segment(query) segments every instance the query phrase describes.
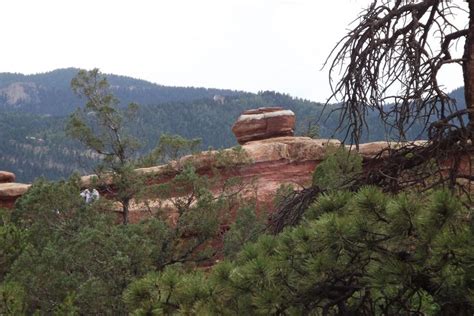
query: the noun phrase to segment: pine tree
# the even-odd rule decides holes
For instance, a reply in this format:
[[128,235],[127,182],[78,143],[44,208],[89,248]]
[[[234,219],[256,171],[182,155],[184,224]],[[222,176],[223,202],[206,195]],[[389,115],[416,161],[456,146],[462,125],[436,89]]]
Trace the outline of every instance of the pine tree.
[[[433,192],[424,198],[404,193],[394,196],[388,195],[373,187],[366,187],[355,193],[332,192],[319,198],[310,208],[303,223],[296,227],[290,228],[275,236],[264,235],[255,243],[247,244],[234,260],[227,260],[213,267],[209,276],[196,272],[188,273],[178,270],[152,275],[131,285],[123,296],[130,311],[159,310],[169,313],[186,313],[220,315],[266,315],[270,314],[289,315],[313,314],[320,315],[428,314],[470,315],[474,310],[472,271],[474,243],[470,212],[457,197],[444,190]],[[193,283],[188,280],[200,280]]]
[[124,113],[118,107],[119,102],[110,91],[108,82],[97,68],[90,71],[81,70],[71,82],[71,87],[76,94],[86,99],[85,107],[77,109],[71,116],[68,122],[66,130],[68,135],[78,140],[88,148],[100,156],[103,162],[95,170],[103,185],[107,186],[109,190],[115,191],[115,199],[122,205],[123,224],[127,224],[130,204],[133,197],[140,189],[143,179],[133,172],[137,149],[139,145],[137,140],[126,132],[127,121],[134,118],[137,108],[135,104],[130,104]]

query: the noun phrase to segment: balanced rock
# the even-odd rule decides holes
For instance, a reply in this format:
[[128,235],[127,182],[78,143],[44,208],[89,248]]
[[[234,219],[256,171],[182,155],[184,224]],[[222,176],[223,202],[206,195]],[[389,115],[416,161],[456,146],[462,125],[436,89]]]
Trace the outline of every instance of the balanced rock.
[[15,201],[24,194],[28,190],[31,185],[27,184],[17,183],[0,183],[0,208],[9,208],[13,207]]
[[0,170],[0,183],[7,183],[14,182],[16,177],[15,178],[15,174],[10,172]]
[[290,110],[286,110],[280,107],[265,107],[256,109],[249,110],[242,113],[235,124],[233,125],[232,130],[240,144],[244,144],[251,141],[284,136],[294,136],[295,118],[294,113]]

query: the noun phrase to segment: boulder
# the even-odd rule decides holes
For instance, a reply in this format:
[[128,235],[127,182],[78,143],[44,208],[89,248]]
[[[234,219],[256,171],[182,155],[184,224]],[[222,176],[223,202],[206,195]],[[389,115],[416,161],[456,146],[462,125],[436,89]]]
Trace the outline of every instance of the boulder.
[[11,208],[17,199],[23,195],[27,191],[31,185],[27,184],[17,183],[0,183],[0,208]]
[[3,183],[1,184],[0,185],[0,199],[5,198],[14,198],[18,197],[22,195],[28,190],[31,185],[30,184],[14,183]]
[[284,136],[294,136],[295,118],[295,114],[290,110],[286,110],[280,107],[265,107],[263,108],[249,110],[242,113],[235,124],[233,125],[232,130],[240,144],[244,144],[250,141],[259,140]]
[[0,183],[7,183],[14,182],[16,177],[15,178],[15,174],[10,172],[0,170]]

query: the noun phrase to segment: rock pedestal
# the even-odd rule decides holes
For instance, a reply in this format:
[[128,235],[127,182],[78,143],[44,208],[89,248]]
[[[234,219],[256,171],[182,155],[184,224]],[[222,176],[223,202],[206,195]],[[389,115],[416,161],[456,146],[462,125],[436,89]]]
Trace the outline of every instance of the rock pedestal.
[[290,110],[286,110],[280,107],[265,107],[256,109],[249,110],[242,113],[235,124],[233,125],[232,130],[240,144],[244,144],[250,141],[259,140],[270,138],[294,135],[295,119],[295,114]]
[[30,186],[29,184],[23,184],[14,182],[16,178],[14,173],[9,172],[5,171],[0,171],[0,208],[12,208],[16,200],[20,197],[27,191]]
[[9,172],[0,170],[0,183],[8,183],[15,182],[15,178],[16,178],[14,173]]
[[24,194],[28,190],[30,186],[29,184],[15,183],[0,183],[0,208],[12,208],[16,200]]

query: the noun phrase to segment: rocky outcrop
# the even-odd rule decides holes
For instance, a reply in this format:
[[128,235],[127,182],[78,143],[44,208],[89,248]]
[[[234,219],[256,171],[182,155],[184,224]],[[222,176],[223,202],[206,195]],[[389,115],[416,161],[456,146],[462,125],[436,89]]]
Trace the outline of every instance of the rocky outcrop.
[[[311,182],[312,174],[315,168],[324,158],[327,146],[340,146],[340,142],[336,140],[320,139],[312,139],[308,137],[275,137],[275,138],[246,142],[238,152],[235,148],[226,149],[221,151],[205,151],[198,154],[186,156],[178,160],[165,165],[136,169],[136,172],[150,176],[151,182],[156,183],[165,183],[171,180],[182,171],[185,165],[192,164],[198,174],[214,178],[216,170],[220,171],[221,182],[233,177],[242,180],[242,184],[252,187],[245,194],[258,196],[258,204],[269,205],[273,200],[276,191],[282,184],[290,184],[296,187],[308,186]],[[81,177],[82,187],[88,187],[93,185],[95,175]],[[216,183],[216,192],[220,187],[220,183]],[[111,183],[111,178],[104,181]],[[223,160],[225,160],[226,167],[224,169]]]
[[30,186],[29,184],[15,183],[0,183],[0,208],[11,208],[14,204],[17,199],[21,196],[28,190]]
[[[136,169],[136,172],[147,176],[148,184],[167,183],[179,174],[187,164],[192,164],[198,174],[215,179],[213,190],[217,194],[225,181],[231,178],[237,178],[245,189],[240,192],[243,198],[249,197],[256,198],[257,206],[261,208],[271,208],[275,194],[282,185],[291,185],[295,188],[307,187],[311,184],[313,172],[317,166],[325,157],[328,151],[328,146],[341,146],[339,140],[317,139],[312,139],[308,137],[292,137],[295,121],[293,112],[276,107],[245,111],[234,125],[233,130],[239,142],[243,146],[219,151],[205,151],[198,154],[186,156],[169,164],[147,168]],[[0,206],[6,206],[11,207],[16,199],[28,189],[29,185],[13,183],[14,175],[3,171],[0,175],[0,182],[10,181],[12,183],[0,183]],[[374,157],[385,151],[399,147],[398,143],[376,142],[375,143],[361,144],[358,149],[359,154],[366,160]],[[131,210],[130,218],[132,222],[137,220],[150,213],[144,212],[138,206]],[[96,186],[95,175],[81,177],[81,187],[89,187]],[[100,179],[113,186],[112,178]],[[350,150],[356,150],[356,147],[349,147]]]
[[15,174],[10,172],[0,170],[0,183],[10,183],[15,181]]
[[293,112],[289,110],[285,110],[280,107],[266,107],[257,109],[245,111],[238,119],[236,123],[233,125],[232,130],[236,137],[239,144],[244,144],[250,141],[265,139],[284,136],[293,136],[295,124],[295,116]]
[[0,96],[4,97],[8,105],[15,105],[22,102],[29,102],[33,101],[37,99],[37,84],[30,82],[15,82],[4,88],[0,89]]
[[[312,179],[312,174],[317,165],[325,158],[328,146],[340,146],[339,140],[313,139],[306,137],[278,137],[274,138],[248,142],[242,146],[240,152],[233,149],[228,149],[221,151],[208,151],[184,157],[167,165],[137,169],[139,173],[152,176],[155,183],[166,183],[180,173],[186,164],[192,164],[198,174],[210,177],[216,177],[215,171],[219,172],[219,181],[215,182],[214,192],[218,194],[222,187],[223,182],[231,178],[236,178],[245,189],[240,192],[241,198],[256,198],[257,209],[272,209],[276,191],[283,185],[292,185],[295,189],[310,186]],[[133,207],[130,213],[130,221],[135,222],[148,215],[139,207]],[[83,184],[90,184],[94,180],[90,176],[82,178]],[[223,156],[227,161],[225,169],[222,163]]]
[[27,184],[15,183],[15,174],[10,172],[4,171],[0,171],[0,208],[11,208],[14,204],[17,199],[27,191],[30,186]]
[[[328,146],[341,146],[339,140],[313,139],[306,137],[290,137],[286,136],[245,142],[238,151],[234,148],[218,151],[205,151],[198,154],[186,156],[178,160],[165,165],[136,169],[136,172],[150,176],[150,183],[165,183],[170,181],[181,172],[186,164],[192,164],[196,170],[198,174],[214,178],[216,170],[220,172],[219,177],[221,182],[215,182],[215,191],[218,192],[222,186],[222,182],[232,177],[240,179],[243,185],[247,185],[247,190],[242,192],[243,197],[256,197],[258,206],[265,208],[271,208],[275,194],[280,186],[286,184],[298,188],[309,186],[312,180],[312,173],[320,162],[325,158]],[[27,191],[30,185],[15,183],[0,183],[0,207],[11,207],[17,198]],[[365,159],[373,158],[383,150],[400,147],[400,144],[383,142],[360,144],[359,153]],[[149,213],[142,211],[138,206],[130,214],[131,221],[138,221]],[[95,185],[94,175],[81,177],[81,187],[90,187]],[[12,180],[11,172],[5,174],[10,174],[7,178]],[[112,179],[105,179],[110,185]],[[228,167],[224,168],[223,160]],[[355,146],[349,148],[355,151]]]

